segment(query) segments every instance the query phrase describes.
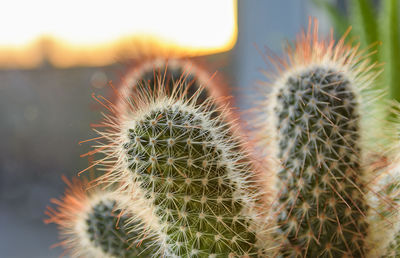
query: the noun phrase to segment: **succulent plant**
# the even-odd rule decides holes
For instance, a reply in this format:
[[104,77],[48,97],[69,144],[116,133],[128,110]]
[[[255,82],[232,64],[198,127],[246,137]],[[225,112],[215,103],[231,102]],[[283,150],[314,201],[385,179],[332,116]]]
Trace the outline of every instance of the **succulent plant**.
[[[123,81],[118,91],[121,99],[116,101],[116,104],[123,104],[123,102],[132,97],[133,89],[140,85],[147,85],[150,90],[154,91],[160,84],[164,85],[165,91],[168,94],[172,93],[175,84],[182,84],[181,90],[181,94],[185,95],[187,99],[192,98],[195,93],[201,88],[203,89],[196,98],[196,104],[199,105],[212,95],[215,100],[217,105],[223,105],[228,102],[226,98],[230,95],[230,91],[223,81],[220,76],[212,75],[204,68],[201,65],[189,60],[173,58],[150,58],[138,63],[124,76]],[[118,110],[123,110],[122,106],[115,109]],[[229,102],[233,102],[230,98]]]
[[223,114],[224,110],[215,105],[211,97],[199,104],[197,98],[201,95],[202,87],[188,99],[186,95],[181,93],[186,84],[176,81],[170,92],[161,81],[157,81],[158,85],[139,85],[131,90],[133,98],[128,100],[129,106],[120,112],[115,123],[108,123],[111,130],[100,132],[101,136],[109,141],[103,145],[106,157],[98,162],[109,172],[104,177],[108,181],[120,183],[119,193],[135,197],[123,204],[126,208],[137,207],[140,201],[147,210],[148,224],[156,234],[160,248],[157,252],[160,256],[175,257],[226,257],[230,256],[255,257],[262,251],[257,242],[264,229],[255,206],[261,195],[254,180],[255,176],[252,172],[252,167],[245,152],[237,152],[237,147],[243,143],[233,135],[234,128]]
[[[387,258],[388,257],[393,258],[399,257],[400,253],[400,230],[398,230],[394,236],[394,238],[390,243],[385,254]],[[398,226],[397,229],[399,229]],[[372,255],[371,257],[373,257]]]
[[367,195],[371,210],[368,215],[368,221],[371,226],[369,229],[368,236],[366,241],[370,247],[369,252],[367,257],[398,257],[400,254],[400,172],[400,161],[399,157],[382,157],[371,164],[375,177],[370,184],[372,188],[369,194]]
[[[68,186],[64,196],[58,200],[53,198],[52,202],[57,205],[56,209],[48,207],[46,213],[48,216],[44,223],[56,223],[59,227],[61,240],[60,244],[74,257],[149,257],[152,243],[147,239],[141,242],[131,242],[130,239],[138,239],[142,232],[129,230],[126,226],[128,220],[132,220],[130,215],[121,213],[121,211],[118,207],[118,203],[122,201],[121,195],[116,195],[109,191],[104,191],[99,188],[86,191],[87,182],[75,179],[71,182],[64,178]],[[138,224],[137,227],[142,223],[136,219],[130,224]]]
[[[374,121],[375,116],[385,114],[383,105],[375,105],[376,93],[371,89],[379,73],[366,50],[359,50],[359,46],[345,43],[346,33],[337,43],[333,38],[319,39],[317,21],[312,25],[311,19],[307,31],[301,33],[293,44],[287,44],[285,58],[270,59],[279,72],[272,79],[272,91],[262,108],[259,146],[265,150],[266,158],[262,170],[258,166],[231,109],[232,103],[226,101],[227,90],[209,82],[213,78],[189,61],[153,59],[141,63],[127,73],[120,88],[114,88],[117,98],[114,103],[102,97],[92,97],[110,111],[101,123],[93,126],[98,136],[86,141],[95,142],[94,149],[82,156],[103,155],[81,173],[96,166],[105,174],[93,181],[104,186],[85,191],[86,181],[74,180],[60,200],[53,200],[58,209],[48,208],[46,223],[57,223],[60,228],[63,246],[75,257],[350,257],[397,257],[400,253],[399,173],[398,142],[397,125],[388,125],[389,135],[397,134],[394,138],[384,137],[389,117]],[[384,149],[392,146],[396,145],[393,151]],[[371,107],[383,109],[375,112]]]
[[277,170],[278,184],[277,235],[283,239],[279,252],[282,256],[319,257],[364,257],[368,249],[365,243],[368,227],[366,216],[369,206],[364,196],[366,191],[366,172],[363,159],[363,128],[361,124],[361,91],[369,86],[377,75],[368,59],[363,57],[357,46],[353,47],[344,43],[344,37],[335,44],[334,39],[318,40],[318,22],[314,21],[314,27],[311,32],[311,20],[308,31],[301,33],[293,45],[288,45],[286,58],[273,61],[280,72],[273,82],[273,90],[267,104],[267,116],[262,115],[262,119],[267,122],[260,128],[264,134],[272,133],[272,142],[267,152],[281,162]]

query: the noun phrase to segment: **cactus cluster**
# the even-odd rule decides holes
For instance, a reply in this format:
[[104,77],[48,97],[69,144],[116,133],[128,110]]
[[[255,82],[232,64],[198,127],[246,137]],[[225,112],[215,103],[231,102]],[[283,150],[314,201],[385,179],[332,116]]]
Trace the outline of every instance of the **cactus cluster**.
[[[106,156],[96,163],[108,172],[99,181],[109,182],[112,187],[117,186],[113,193],[117,196],[126,196],[114,209],[128,218],[119,222],[127,228],[125,237],[121,239],[125,246],[107,245],[108,251],[115,251],[116,256],[128,256],[116,250],[121,249],[141,255],[173,257],[257,257],[262,251],[260,239],[265,234],[263,221],[259,217],[262,207],[254,207],[262,194],[255,183],[255,177],[252,173],[253,166],[236,133],[234,122],[228,119],[230,109],[216,101],[218,95],[210,96],[204,81],[194,80],[188,81],[182,68],[169,70],[167,64],[162,72],[156,67],[152,72],[154,80],[148,79],[149,73],[142,74],[143,78],[139,80],[130,78],[131,83],[126,83],[121,89],[120,99],[109,110],[117,110],[103,121],[102,126],[109,129],[97,133],[108,142],[97,144],[93,153],[101,152]],[[90,232],[102,225],[104,219],[100,214],[110,208],[111,203],[98,203],[92,216],[98,220],[91,222]],[[100,239],[94,239],[93,244],[98,245],[104,242]],[[140,249],[131,248],[141,242]],[[108,235],[111,231],[103,231],[99,234]],[[189,92],[191,82],[195,90]]]
[[[201,106],[196,105],[196,99],[188,100],[176,98],[175,93],[179,91],[180,85],[176,85],[170,97],[161,88],[157,90],[159,96],[147,96],[148,88],[138,87],[135,94],[142,104],[131,109],[136,111],[125,114],[118,133],[119,138],[113,140],[118,143],[119,152],[126,158],[115,164],[113,174],[120,174],[118,181],[135,182],[153,207],[154,214],[157,218],[162,241],[162,248],[167,256],[176,257],[197,257],[256,256],[258,252],[256,245],[256,226],[251,216],[247,215],[255,199],[254,192],[246,180],[251,180],[250,165],[239,161],[246,159],[245,155],[232,151],[241,143],[234,138],[225,137],[229,132],[220,115],[212,119],[213,111],[206,109],[212,105],[206,101]],[[131,191],[123,185],[122,192]],[[136,205],[133,201],[130,205]]]
[[[338,41],[318,38],[318,24],[310,21],[308,32],[302,32],[294,43],[287,46],[285,57],[274,61],[278,72],[272,79],[272,90],[258,115],[259,150],[265,151],[261,173],[252,151],[247,145],[232,114],[231,105],[222,98],[228,92],[214,84],[209,85],[205,75],[198,70],[191,70],[192,63],[164,59],[148,61],[128,73],[118,91],[115,103],[98,101],[110,111],[96,129],[94,150],[87,155],[102,155],[93,164],[106,173],[93,181],[109,188],[95,192],[71,191],[58,203],[58,212],[49,208],[50,218],[45,222],[54,222],[60,225],[64,244],[71,249],[73,256],[96,257],[346,257],[395,257],[399,254],[400,224],[398,209],[398,159],[393,158],[398,146],[384,153],[369,140],[379,138],[381,134],[371,134],[376,127],[368,128],[371,121],[366,112],[371,108],[370,89],[378,73],[377,65],[369,61],[368,54],[345,42],[345,36]],[[377,168],[370,157],[374,155],[387,160],[382,167]]]

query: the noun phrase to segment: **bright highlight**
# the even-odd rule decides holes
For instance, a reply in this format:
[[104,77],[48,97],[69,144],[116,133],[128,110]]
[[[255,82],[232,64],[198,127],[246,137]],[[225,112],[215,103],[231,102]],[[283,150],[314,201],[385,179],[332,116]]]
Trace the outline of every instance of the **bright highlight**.
[[77,0],[61,1],[39,0],[35,1],[21,0],[12,0],[0,5],[2,12],[0,19],[0,66],[23,66],[28,67],[38,65],[45,56],[54,65],[63,67],[77,65],[103,65],[114,62],[122,56],[127,57],[134,57],[138,51],[138,42],[141,48],[153,46],[161,47],[165,52],[188,56],[208,54],[229,50],[234,45],[237,35],[236,12],[236,0],[205,0],[199,1],[177,0],[129,0],[102,1],[88,0],[83,1]]

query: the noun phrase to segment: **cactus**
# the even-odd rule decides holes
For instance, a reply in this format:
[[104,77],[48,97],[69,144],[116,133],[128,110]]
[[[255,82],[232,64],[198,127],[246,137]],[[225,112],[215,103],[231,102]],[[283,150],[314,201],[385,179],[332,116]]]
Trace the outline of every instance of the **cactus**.
[[[394,234],[393,235],[390,242],[385,255],[395,258],[400,256],[400,210],[399,212],[400,204],[400,162],[399,160],[393,164],[389,169],[389,174],[391,175],[388,180],[392,180],[387,182],[388,185],[385,188],[386,195],[389,197],[391,202],[389,202],[390,206],[385,211],[391,213],[389,217],[391,223],[385,227],[390,229],[384,232],[386,233],[390,232]],[[389,237],[386,235],[382,238]]]
[[397,231],[397,234],[396,234],[394,239],[393,240],[390,244],[387,251],[386,256],[386,257],[390,258],[394,258],[399,257],[400,253],[400,231]]
[[[395,258],[400,256],[400,231],[398,227],[397,226],[397,230],[395,236],[394,234],[394,239],[391,241],[385,254],[387,256],[385,257]],[[397,222],[398,224],[398,221]]]
[[[58,206],[56,210],[48,207],[46,213],[50,217],[45,220],[45,223],[56,223],[59,227],[62,240],[61,244],[70,252],[73,257],[149,257],[151,244],[150,240],[146,239],[140,243],[131,243],[131,239],[137,239],[142,232],[129,230],[126,226],[127,222],[132,217],[128,214],[121,214],[121,210],[117,207],[122,200],[120,195],[116,195],[109,191],[103,191],[99,188],[85,191],[87,183],[76,179],[71,182],[64,178],[68,186],[64,196],[59,200],[54,199],[51,201]],[[141,223],[137,220],[133,220],[130,224],[137,224],[137,229]]]
[[280,255],[294,257],[365,257],[368,249],[365,244],[368,227],[365,217],[369,207],[364,196],[366,190],[362,146],[362,135],[360,107],[361,89],[368,88],[377,74],[373,71],[373,67],[357,48],[344,44],[344,37],[335,44],[334,40],[318,40],[318,24],[316,20],[311,33],[311,20],[307,33],[303,32],[294,44],[287,47],[287,59],[280,59],[274,62],[281,73],[274,79],[272,96],[267,105],[268,118],[261,117],[268,123],[260,129],[272,131],[272,143],[269,154],[280,160],[281,167],[277,168],[278,188],[277,235],[283,240],[279,251]]
[[258,236],[264,233],[254,205],[260,194],[255,184],[250,185],[253,179],[251,168],[245,153],[238,153],[234,150],[241,145],[240,140],[231,135],[233,128],[222,115],[223,109],[210,109],[215,106],[210,98],[196,106],[202,87],[189,99],[180,93],[184,84],[175,82],[172,92],[168,92],[160,80],[157,85],[137,86],[131,95],[135,97],[129,100],[130,107],[120,112],[116,124],[109,124],[112,130],[99,133],[110,142],[104,143],[106,158],[97,162],[111,172],[105,175],[106,180],[122,183],[118,191],[124,195],[134,195],[131,201],[124,203],[125,207],[136,207],[139,200],[151,207],[147,215],[153,230],[157,232],[160,248],[157,253],[162,256],[173,257],[226,257],[230,256],[249,257],[256,257],[260,251],[257,245]]
[[377,257],[398,257],[400,254],[400,213],[399,209],[400,205],[400,161],[399,157],[395,158],[391,158],[385,157],[371,164],[371,168],[377,176],[371,183],[372,187],[372,191],[368,195],[368,200],[371,206],[371,210],[374,210],[378,212],[369,212],[368,221],[371,226],[368,233],[368,237],[366,241],[370,246],[370,250],[368,256],[372,258]]
[[[196,98],[196,104],[199,105],[212,95],[217,103],[215,104],[224,105],[226,102],[226,97],[223,101],[222,98],[231,95],[227,87],[218,76],[211,76],[204,68],[192,61],[180,59],[152,58],[139,63],[132,68],[127,74],[119,91],[122,96],[122,100],[117,101],[117,103],[123,104],[125,100],[132,97],[133,89],[139,84],[148,86],[153,92],[160,83],[165,86],[165,92],[169,94],[172,93],[175,84],[178,83],[182,84],[181,91],[181,94],[185,94],[187,99],[192,98],[197,91],[201,88],[203,89]],[[118,107],[117,110],[123,110],[123,107]]]

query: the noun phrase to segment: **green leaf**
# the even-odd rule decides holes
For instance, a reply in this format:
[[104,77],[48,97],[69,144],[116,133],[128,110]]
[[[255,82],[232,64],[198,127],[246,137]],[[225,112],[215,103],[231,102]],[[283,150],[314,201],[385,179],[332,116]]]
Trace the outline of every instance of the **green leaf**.
[[382,21],[380,30],[382,34],[382,42],[381,59],[384,63],[384,84],[390,87],[390,98],[395,100],[400,101],[400,56],[399,27],[398,10],[399,6],[398,4],[398,0],[383,0],[382,2],[381,17]]
[[[377,16],[374,12],[374,7],[371,0],[351,0],[350,3],[350,19],[353,26],[354,32],[355,35],[359,35],[360,39],[359,40],[363,48],[368,47],[378,42],[379,39],[377,25]],[[378,55],[372,55],[371,57],[372,61],[378,61]]]

